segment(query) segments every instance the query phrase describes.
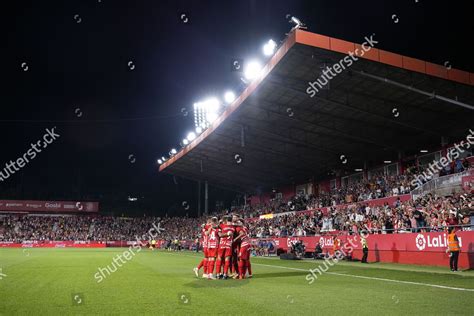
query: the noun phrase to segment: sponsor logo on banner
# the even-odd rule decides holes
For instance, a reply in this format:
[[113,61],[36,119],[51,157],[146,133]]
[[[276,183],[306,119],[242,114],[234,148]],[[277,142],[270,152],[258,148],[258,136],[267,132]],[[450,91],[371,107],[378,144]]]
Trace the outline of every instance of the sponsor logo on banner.
[[422,234],[418,234],[415,241],[416,241],[416,246],[420,251],[425,249],[426,245],[426,241],[424,236]]
[[[440,235],[436,236],[432,236],[428,235],[426,236],[421,233],[417,235],[415,240],[416,246],[420,251],[431,248],[447,248],[448,244],[447,235],[445,234]],[[458,237],[459,242],[459,246],[462,247],[462,238]]]
[[23,207],[23,203],[6,203],[6,205],[5,203],[6,207]]
[[41,208],[42,206],[42,204],[31,204],[27,203],[26,206],[26,207],[31,208],[36,208],[34,209],[38,208]]
[[46,208],[60,208],[61,206],[61,204],[59,203],[50,203],[46,202],[45,205]]
[[84,212],[98,212],[99,205],[98,202],[79,202],[57,201],[28,201],[6,200],[0,200],[0,212],[5,211],[9,212],[14,211],[29,212],[27,211],[42,212],[52,212],[50,211],[59,212],[76,212],[80,211]]
[[291,248],[293,244],[295,244],[299,239],[295,237],[291,238],[287,238],[287,247]]
[[330,237],[320,237],[319,242],[320,246],[323,247],[333,247],[333,239]]

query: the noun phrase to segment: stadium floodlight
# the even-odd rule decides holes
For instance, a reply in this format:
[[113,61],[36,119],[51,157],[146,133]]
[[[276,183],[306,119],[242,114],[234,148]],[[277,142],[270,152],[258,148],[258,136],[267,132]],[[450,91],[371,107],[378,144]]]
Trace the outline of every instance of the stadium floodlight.
[[224,95],[224,99],[227,104],[231,104],[236,98],[235,93],[232,91],[226,91]]
[[186,137],[185,139],[183,139],[182,143],[184,144],[182,145],[186,145],[185,146],[189,144],[189,142]]
[[172,148],[169,153],[170,156],[174,156],[177,152],[178,151],[174,148]]
[[420,153],[428,153],[428,150],[424,149],[420,150]]
[[385,164],[389,164],[392,162],[389,160],[385,160],[384,162]]
[[210,126],[214,120],[218,117],[221,103],[216,97],[212,97],[200,102],[194,103],[194,110],[195,128],[200,127],[204,129]]
[[201,126],[197,126],[199,127],[196,127],[196,134],[198,134],[198,135],[202,133],[203,132],[203,128]]
[[189,132],[187,136],[187,140],[190,142],[192,141],[196,138],[196,134],[193,132]]
[[128,201],[129,201],[133,202],[138,200],[138,198],[134,197],[132,197],[128,196]]
[[163,164],[163,161],[161,159],[159,159],[157,160],[158,164],[161,164],[159,165]]
[[264,44],[263,48],[263,52],[265,56],[272,56],[274,53],[277,46],[276,42],[271,39],[265,44]]
[[358,172],[360,172],[364,170],[360,168],[356,168],[355,171]]
[[214,112],[210,112],[206,114],[206,121],[210,124],[211,124],[218,118],[218,114]]
[[244,68],[244,75],[246,79],[251,80],[255,79],[260,73],[262,69],[262,68],[261,64],[257,61],[250,61]]

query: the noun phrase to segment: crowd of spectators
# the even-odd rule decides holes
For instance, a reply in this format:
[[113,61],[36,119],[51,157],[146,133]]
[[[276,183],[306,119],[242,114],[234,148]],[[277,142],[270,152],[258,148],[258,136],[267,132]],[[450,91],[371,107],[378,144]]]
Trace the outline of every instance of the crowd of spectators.
[[[216,215],[235,213],[244,218],[255,218],[263,214],[274,214],[289,213],[271,218],[248,221],[252,237],[306,236],[334,231],[356,232],[361,229],[366,229],[373,233],[412,232],[421,231],[436,231],[448,225],[470,224],[468,213],[472,210],[473,195],[456,195],[441,197],[429,194],[414,201],[401,202],[398,198],[393,205],[369,206],[368,201],[374,199],[405,194],[410,192],[410,182],[416,170],[409,169],[404,175],[375,175],[369,180],[362,180],[317,196],[311,195],[301,195],[295,196],[286,201],[279,199],[273,199],[264,204],[247,205],[222,212]],[[0,217],[0,241],[49,240],[75,240],[108,241],[135,240],[140,236],[145,236],[150,229],[159,222],[163,230],[159,238],[170,240],[193,240],[199,237],[201,224],[206,218],[172,217],[159,218],[151,217],[134,218],[99,216],[61,216],[9,215]],[[454,163],[450,172],[460,172],[469,167],[465,164]],[[305,210],[310,212],[297,213]]]
[[366,203],[359,202],[339,207],[331,207],[325,212],[320,209],[309,213],[291,213],[287,215],[277,216],[271,219],[262,219],[250,223],[252,232],[254,237],[273,237],[306,236],[337,231],[344,231],[350,233],[355,233],[361,230],[366,230],[372,233],[385,233],[383,234],[426,231],[440,231],[451,225],[466,225],[463,229],[471,229],[470,214],[474,216],[474,196],[466,194],[462,195],[456,194],[446,197],[439,197],[429,194],[414,201],[410,200],[402,203],[399,199],[392,205],[370,206]]
[[162,218],[150,217],[133,218],[119,217],[89,216],[46,216],[24,215],[9,215],[0,217],[0,241],[12,241],[19,242],[27,240],[50,241],[122,241],[135,240],[144,236],[148,236],[148,231],[156,226],[160,223],[160,227],[165,229],[160,231],[160,238],[186,240],[195,238],[197,234],[197,229],[202,219],[181,217]]
[[[256,217],[263,214],[272,213],[279,213],[309,209],[313,209],[365,201],[393,196],[397,196],[410,193],[415,187],[412,182],[416,177],[424,168],[423,166],[413,166],[406,169],[405,173],[400,175],[392,175],[380,173],[371,175],[370,179],[360,179],[335,188],[331,188],[329,192],[322,192],[317,196],[311,195],[295,196],[286,201],[280,198],[273,198],[269,202],[235,207],[232,211],[240,213],[244,217]],[[462,172],[470,168],[469,163],[467,159],[456,159],[445,168],[435,175],[437,177]]]
[[[275,237],[306,236],[337,231],[344,231],[348,233],[355,233],[363,228],[371,233],[396,233],[426,231],[439,231],[450,225],[466,225],[463,229],[471,229],[469,214],[474,215],[474,195],[462,195],[456,194],[446,197],[440,197],[429,194],[414,201],[410,200],[402,203],[399,199],[392,205],[370,206],[365,202],[358,202],[337,207],[333,206],[324,211],[320,209],[309,212],[291,212],[287,215],[277,216],[271,219],[260,219],[247,221],[252,237]],[[74,216],[50,216],[10,215],[0,217],[0,241],[9,241],[20,242],[26,240],[60,240],[64,241],[71,240],[110,241],[135,240],[141,236],[147,236],[147,232],[159,223],[161,229],[159,238],[170,240],[193,240],[200,237],[200,224],[204,222],[205,218],[174,217],[168,218],[143,217],[141,218]]]

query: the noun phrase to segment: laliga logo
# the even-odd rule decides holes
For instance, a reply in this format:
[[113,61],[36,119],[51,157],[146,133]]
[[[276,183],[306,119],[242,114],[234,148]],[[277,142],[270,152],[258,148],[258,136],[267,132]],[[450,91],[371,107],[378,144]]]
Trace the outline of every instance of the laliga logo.
[[322,248],[323,247],[331,247],[333,246],[333,242],[332,238],[328,238],[320,237],[319,242]]
[[426,245],[426,241],[424,236],[422,234],[418,234],[416,238],[416,245],[417,247],[420,251],[425,249]]
[[[426,248],[443,248],[448,247],[448,243],[446,234],[438,235],[432,236],[434,235],[429,235],[425,236],[421,234],[418,234],[416,238],[416,245],[417,247],[420,251],[425,249]],[[462,238],[458,236],[459,246],[462,247]]]
[[76,204],[76,208],[80,211],[84,210],[83,209],[83,206],[81,202],[77,202]]

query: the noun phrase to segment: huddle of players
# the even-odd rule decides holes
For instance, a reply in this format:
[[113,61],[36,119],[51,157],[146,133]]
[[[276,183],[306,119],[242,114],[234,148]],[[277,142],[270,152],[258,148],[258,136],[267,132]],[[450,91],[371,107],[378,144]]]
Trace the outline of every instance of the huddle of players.
[[199,277],[199,269],[203,267],[203,278],[214,279],[227,279],[230,277],[237,279],[244,279],[248,270],[249,278],[252,277],[250,258],[250,241],[248,228],[244,225],[243,220],[236,215],[231,216],[224,216],[219,222],[217,217],[213,217],[208,219],[206,224],[202,224],[202,242],[204,258],[194,270],[197,277]]

